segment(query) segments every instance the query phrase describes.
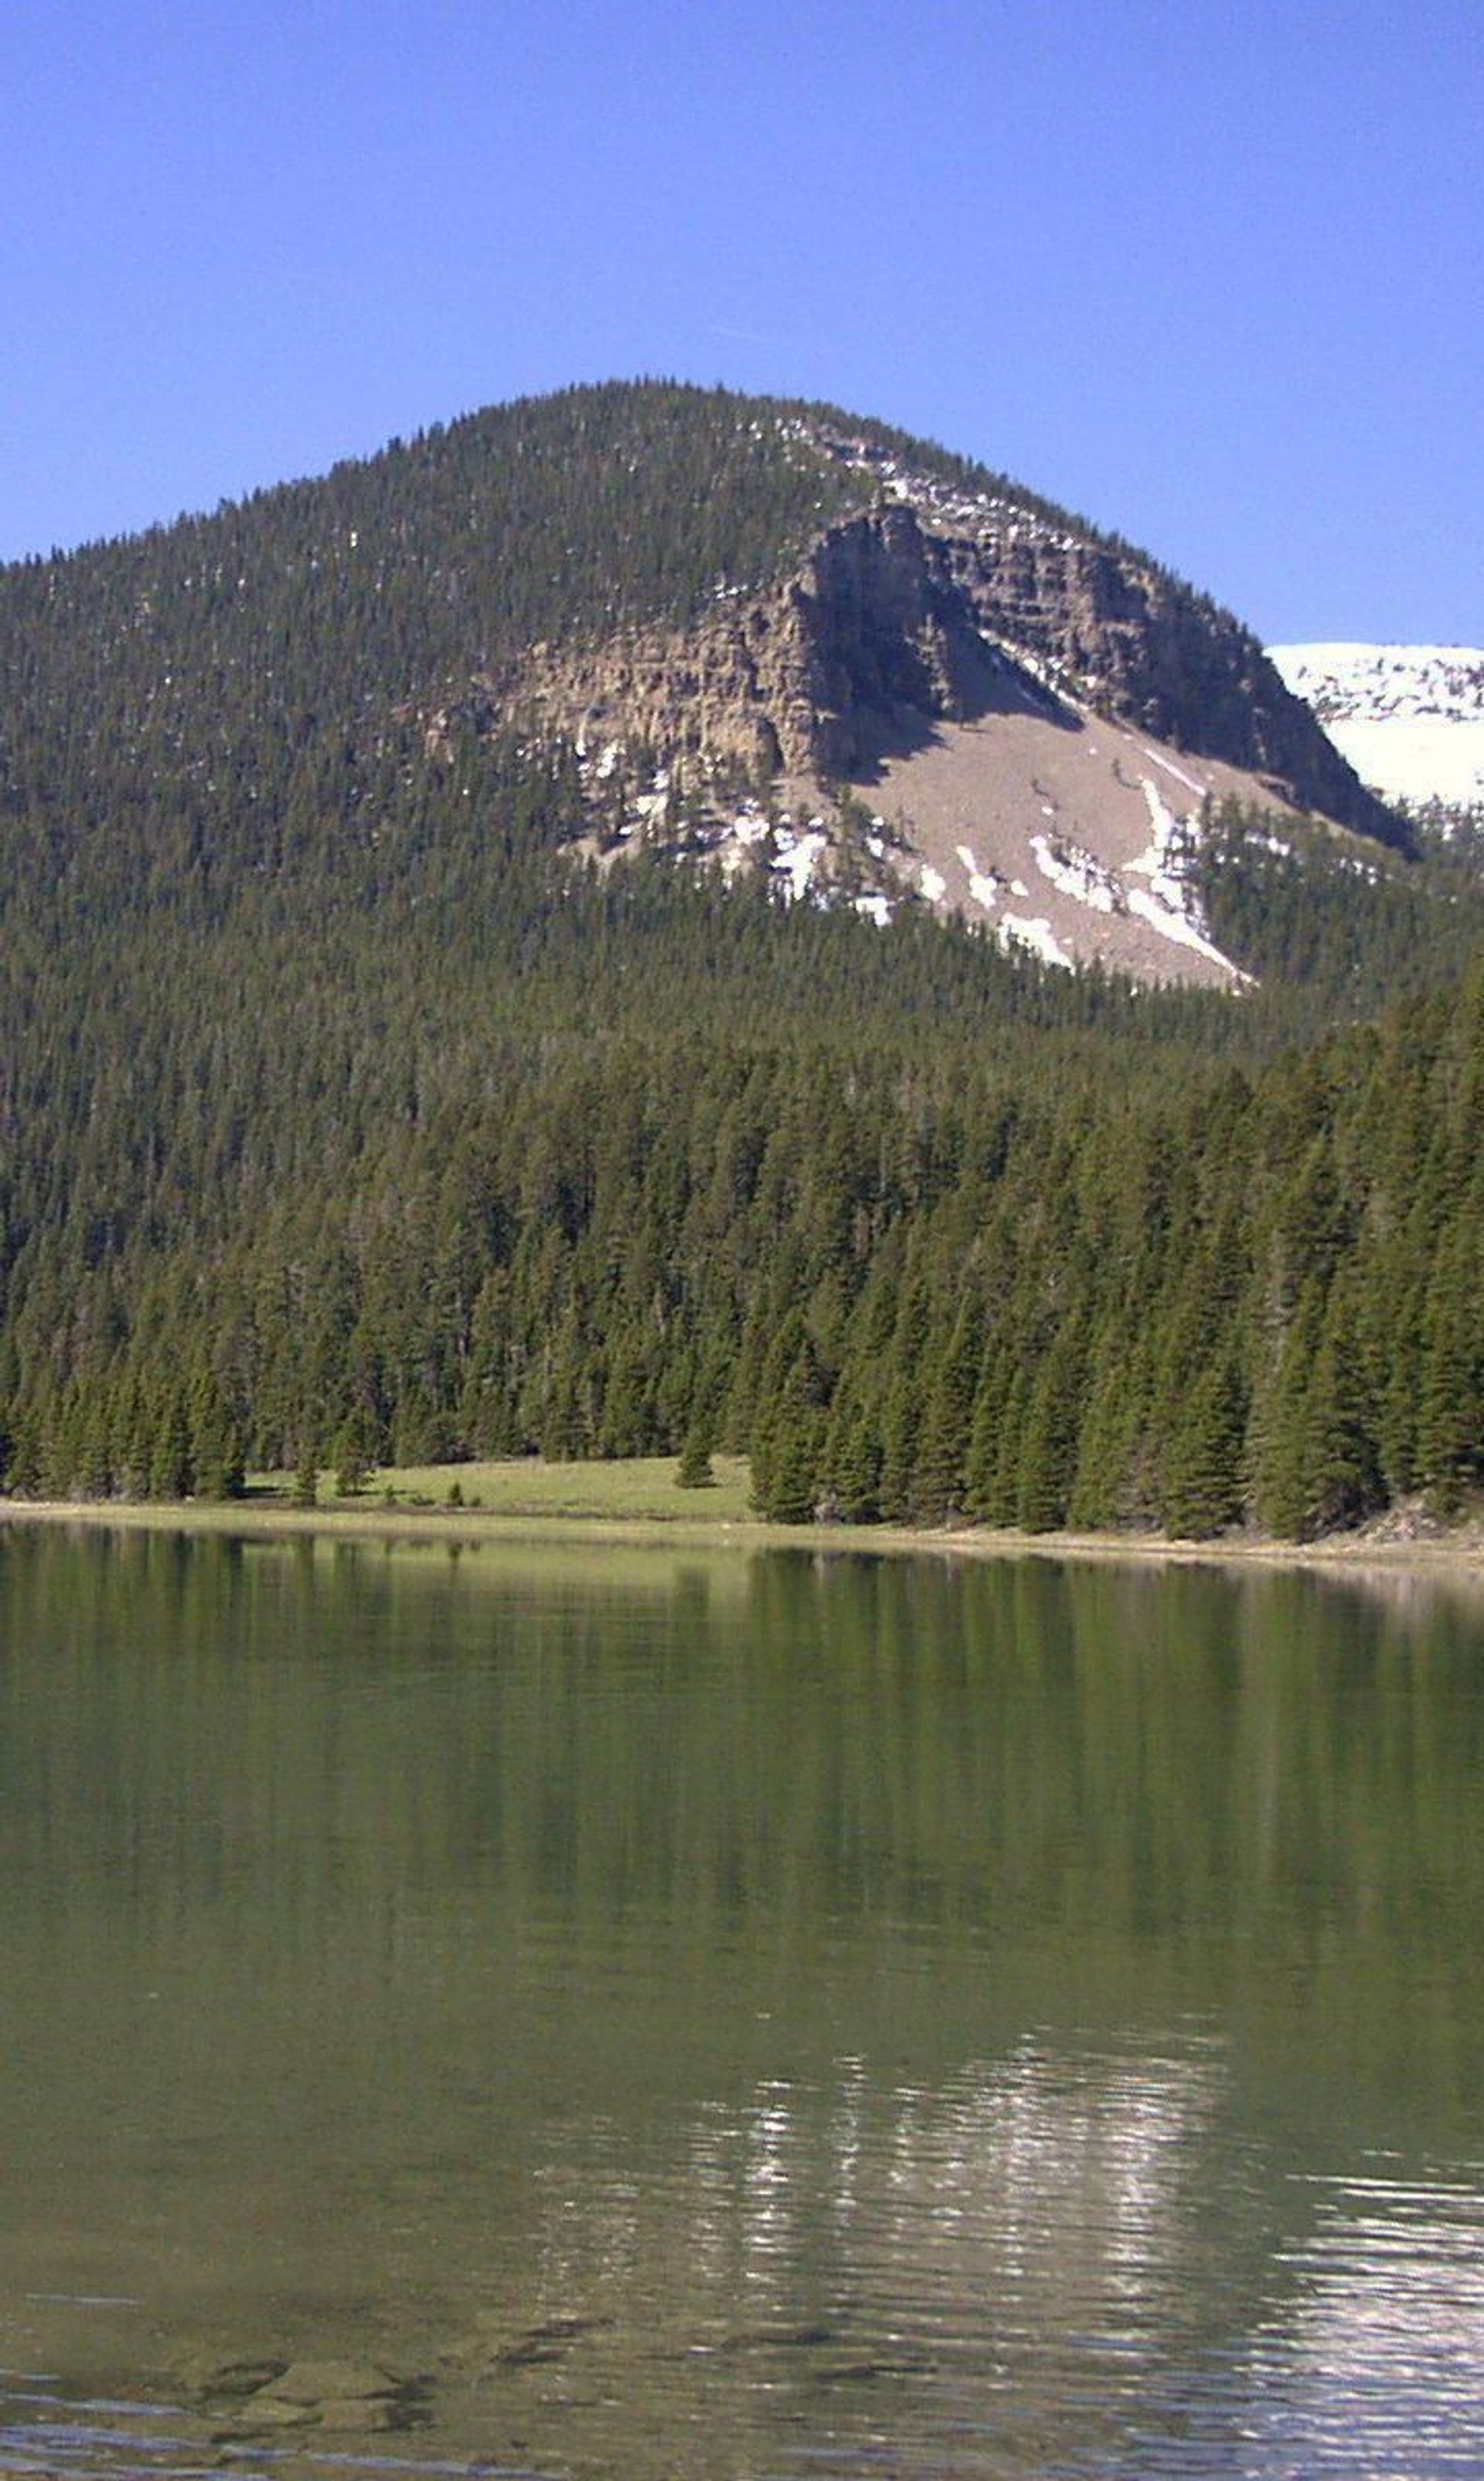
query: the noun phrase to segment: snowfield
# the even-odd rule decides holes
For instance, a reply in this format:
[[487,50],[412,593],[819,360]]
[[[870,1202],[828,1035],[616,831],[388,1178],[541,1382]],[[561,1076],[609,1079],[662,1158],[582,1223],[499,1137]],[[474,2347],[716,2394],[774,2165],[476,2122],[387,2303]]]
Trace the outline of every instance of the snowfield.
[[1335,641],[1271,647],[1268,654],[1289,689],[1311,705],[1329,737],[1367,784],[1386,797],[1419,804],[1435,799],[1453,806],[1484,802],[1484,649],[1465,646],[1393,645]]

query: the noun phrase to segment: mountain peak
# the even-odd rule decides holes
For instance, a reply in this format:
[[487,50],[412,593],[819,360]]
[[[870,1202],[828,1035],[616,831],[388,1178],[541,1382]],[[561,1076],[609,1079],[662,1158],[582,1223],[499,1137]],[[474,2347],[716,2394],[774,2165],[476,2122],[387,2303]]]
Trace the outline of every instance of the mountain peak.
[[[1060,960],[1094,959],[1152,978],[1232,978],[1178,886],[1208,801],[1289,806],[1394,843],[1403,837],[1238,622],[1142,553],[984,467],[841,409],[644,380],[581,388],[471,414],[329,473],[132,540],[0,573],[0,799],[46,828],[48,867],[65,869],[82,839],[115,840],[118,869],[155,875],[161,795],[217,877],[275,875],[332,817],[341,835],[383,841],[450,770],[512,735],[561,775],[566,847],[607,867],[636,846],[770,874],[775,884],[885,917],[905,902],[956,914]],[[56,798],[58,768],[82,795]]]

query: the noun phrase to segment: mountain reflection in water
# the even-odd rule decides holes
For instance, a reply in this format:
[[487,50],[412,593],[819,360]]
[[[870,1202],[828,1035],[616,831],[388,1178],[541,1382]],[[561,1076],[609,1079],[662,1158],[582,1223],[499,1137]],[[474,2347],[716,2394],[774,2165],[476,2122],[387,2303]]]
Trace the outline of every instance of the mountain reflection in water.
[[[0,2101],[7,2136],[0,2281],[6,2466],[185,2469],[234,2452],[284,2471],[442,2465],[569,2474],[1331,2472],[1457,2469],[1484,2417],[1477,1929],[1483,1911],[1484,1625],[1470,1593],[1273,1573],[830,1557],[278,1545],[13,1527],[0,1530]],[[321,2371],[284,2401],[218,2383],[232,2360]]]

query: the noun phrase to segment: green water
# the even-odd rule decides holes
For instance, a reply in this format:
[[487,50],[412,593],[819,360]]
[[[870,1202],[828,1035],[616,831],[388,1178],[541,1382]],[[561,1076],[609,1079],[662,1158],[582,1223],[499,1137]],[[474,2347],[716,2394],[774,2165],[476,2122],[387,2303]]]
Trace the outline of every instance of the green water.
[[[370,2472],[407,2467],[579,2476],[1429,2474],[1484,2470],[1484,1600],[1415,1580],[856,1557],[280,1544],[17,1527],[0,1544],[0,2469]],[[272,2428],[206,2371],[238,2360],[378,2363],[404,2390],[367,2414],[317,2400]]]

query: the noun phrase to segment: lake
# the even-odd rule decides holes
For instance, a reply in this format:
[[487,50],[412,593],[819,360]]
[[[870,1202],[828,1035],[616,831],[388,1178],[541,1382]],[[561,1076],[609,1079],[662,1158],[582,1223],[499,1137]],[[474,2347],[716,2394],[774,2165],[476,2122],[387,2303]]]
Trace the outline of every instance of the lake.
[[1415,1576],[613,1548],[241,1539],[18,1525],[0,1528],[0,2471],[450,2472],[829,2481],[842,2477],[1420,2475],[1484,2471],[1484,1590]]

